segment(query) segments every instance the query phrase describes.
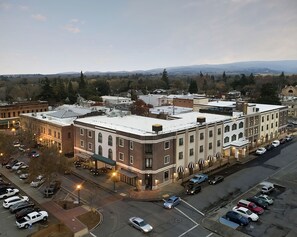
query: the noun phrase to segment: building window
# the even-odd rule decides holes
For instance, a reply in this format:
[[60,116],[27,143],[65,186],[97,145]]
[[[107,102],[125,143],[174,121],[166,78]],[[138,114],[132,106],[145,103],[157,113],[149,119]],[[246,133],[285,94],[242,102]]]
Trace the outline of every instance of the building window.
[[266,126],[267,131],[269,128],[268,123]]
[[108,152],[108,157],[109,159],[113,159],[113,154],[112,149],[109,149]]
[[271,123],[271,128],[273,128],[273,123]]
[[98,136],[98,142],[101,143],[102,143],[102,133],[99,133]]
[[[58,139],[60,139],[60,132],[58,132]],[[69,137],[69,134],[68,137],[69,138],[72,138],[71,137],[71,135],[69,131],[68,135],[69,133],[70,135],[70,137]]]
[[183,159],[183,152],[179,152],[179,160]]
[[130,155],[130,164],[133,164],[134,159],[133,161],[133,157],[134,156]]
[[267,115],[267,121],[269,121],[269,115]]
[[225,133],[230,131],[230,126],[228,124],[225,128]]
[[212,143],[209,143],[209,150],[213,149],[212,148]]
[[145,154],[152,154],[153,152],[153,144],[145,144]]
[[276,121],[276,126],[277,128],[278,124]]
[[48,129],[48,135],[50,135],[51,137],[52,133],[51,129]]
[[119,153],[119,159],[120,161],[124,161],[124,153],[120,152]]
[[236,135],[235,134],[233,135],[231,140],[234,141],[236,140]]
[[229,143],[229,137],[225,137],[224,139],[224,143]]
[[262,116],[262,122],[264,122],[264,116]]
[[209,137],[213,137],[213,131],[209,131]]
[[92,150],[92,143],[89,142],[88,145],[88,150]]
[[82,140],[80,140],[80,147],[84,148],[82,147],[84,147],[84,141]]
[[204,133],[200,133],[200,140],[203,140],[204,138]]
[[218,128],[218,135],[221,135],[221,128]]
[[91,138],[92,138],[92,131],[88,131],[88,137]]
[[145,161],[145,168],[152,168],[152,158],[146,158]]
[[130,140],[130,150],[133,150],[134,145],[132,140],[131,142]]
[[193,156],[194,154],[194,149],[192,147],[189,151],[189,156]]
[[243,122],[240,122],[239,124],[239,128],[243,128]]
[[276,118],[278,118],[278,114],[276,114]]
[[80,135],[84,135],[84,129],[82,128],[80,128]]
[[261,131],[263,131],[263,126],[261,126]]
[[101,155],[102,155],[102,146],[100,144],[98,147],[98,154]]
[[272,119],[274,119],[274,114],[272,114]]
[[124,147],[124,139],[120,138],[119,139],[119,145],[120,147]]
[[108,145],[111,146],[112,146],[112,142],[113,144],[112,140],[112,136],[110,134],[108,137]]
[[243,133],[239,133],[238,137],[239,139],[243,137]]
[[217,147],[220,147],[221,145],[221,144],[220,140],[217,140]]
[[199,152],[202,153],[203,152],[203,148],[202,144],[199,148]]
[[56,135],[57,135],[55,130],[54,132],[54,136],[56,139]]
[[165,141],[164,144],[164,150],[166,150],[170,148],[170,142],[169,141]]
[[232,130],[236,130],[237,128],[237,124],[233,124],[232,126]]
[[164,172],[164,181],[168,181],[169,179],[169,171],[168,170]]
[[170,162],[170,157],[171,156],[167,155],[165,156],[164,157],[164,164],[169,164]]
[[179,138],[179,146],[182,146],[183,144],[183,138]]
[[190,138],[190,143],[193,143],[194,141],[194,135],[191,135]]

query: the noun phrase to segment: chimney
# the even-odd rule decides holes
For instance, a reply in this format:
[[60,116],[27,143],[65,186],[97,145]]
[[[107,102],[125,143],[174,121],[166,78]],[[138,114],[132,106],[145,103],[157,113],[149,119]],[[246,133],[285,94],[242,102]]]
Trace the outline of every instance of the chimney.
[[197,117],[197,118],[196,122],[201,124],[206,122],[206,121],[205,117]]

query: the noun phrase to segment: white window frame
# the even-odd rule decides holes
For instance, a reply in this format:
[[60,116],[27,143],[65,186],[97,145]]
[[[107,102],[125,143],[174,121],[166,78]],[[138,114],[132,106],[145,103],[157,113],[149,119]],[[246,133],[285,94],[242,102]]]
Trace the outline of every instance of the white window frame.
[[133,150],[134,146],[134,145],[133,141],[129,141],[130,150]]
[[82,128],[80,128],[80,135],[84,135],[84,129]]
[[[164,150],[166,150],[170,149],[170,142],[169,141],[165,141],[164,144]],[[168,147],[166,147],[166,144],[168,144]]]
[[92,150],[92,143],[90,142],[88,142],[88,150]]
[[84,148],[84,140],[80,140],[80,147]]
[[[165,170],[163,174],[163,181],[168,181],[170,178],[170,171],[169,170]],[[165,177],[165,173],[168,173],[168,177],[166,179]]]
[[130,164],[133,164],[134,160],[133,156],[131,154],[130,156]]
[[90,130],[88,130],[88,137],[91,138],[92,138],[92,131]]
[[170,162],[170,155],[166,155],[165,157],[164,155],[164,165],[171,163]]
[[120,152],[119,153],[119,159],[120,161],[124,161],[124,153]]
[[123,138],[119,138],[119,147],[124,147],[124,139]]

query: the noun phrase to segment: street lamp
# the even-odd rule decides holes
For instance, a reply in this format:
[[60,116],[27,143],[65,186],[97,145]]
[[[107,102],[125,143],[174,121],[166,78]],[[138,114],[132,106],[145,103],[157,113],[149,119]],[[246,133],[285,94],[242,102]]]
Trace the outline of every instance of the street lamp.
[[116,176],[116,172],[113,172],[112,175],[113,185],[114,193],[116,191],[115,188]]
[[80,204],[80,191],[82,186],[79,184],[76,186],[76,188],[78,192],[78,204]]

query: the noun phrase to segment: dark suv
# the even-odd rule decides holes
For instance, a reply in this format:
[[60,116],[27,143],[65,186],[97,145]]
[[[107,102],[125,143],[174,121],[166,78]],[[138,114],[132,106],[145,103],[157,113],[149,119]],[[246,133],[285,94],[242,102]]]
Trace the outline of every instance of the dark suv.
[[201,186],[199,185],[189,185],[187,191],[186,189],[186,194],[191,195],[193,195],[199,193],[201,190]]
[[45,188],[45,189],[43,193],[44,193],[44,197],[47,197],[48,198],[52,196],[59,190],[61,186],[61,182],[57,180],[54,181],[53,180],[47,188]]

